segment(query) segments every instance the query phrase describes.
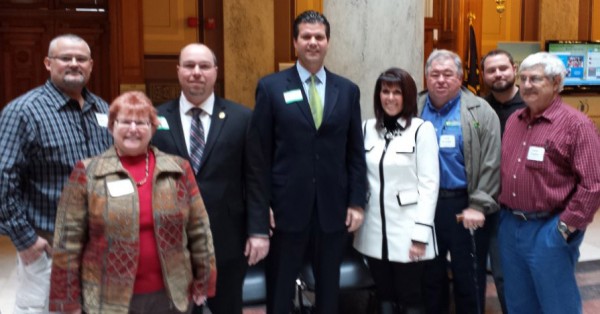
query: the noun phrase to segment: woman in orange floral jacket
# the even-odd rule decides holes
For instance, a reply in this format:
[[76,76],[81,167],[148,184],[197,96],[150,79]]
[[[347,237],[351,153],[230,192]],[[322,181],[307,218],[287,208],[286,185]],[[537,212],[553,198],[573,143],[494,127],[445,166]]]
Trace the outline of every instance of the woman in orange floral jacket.
[[54,239],[50,299],[50,310],[67,313],[188,313],[191,309],[191,301],[201,304],[207,296],[214,296],[216,276],[215,259],[208,217],[190,165],[183,159],[163,153],[148,144],[159,123],[156,112],[149,99],[142,92],[127,92],[115,99],[109,108],[108,127],[113,135],[115,145],[100,156],[77,163],[62,193],[58,208]]

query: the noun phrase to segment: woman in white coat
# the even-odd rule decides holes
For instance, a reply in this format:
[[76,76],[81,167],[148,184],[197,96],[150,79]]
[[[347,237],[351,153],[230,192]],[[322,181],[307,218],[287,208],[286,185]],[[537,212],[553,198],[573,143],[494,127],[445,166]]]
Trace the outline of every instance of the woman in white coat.
[[355,235],[354,246],[357,250],[366,256],[380,302],[380,313],[424,313],[422,289],[423,261],[432,259],[437,255],[436,239],[433,226],[439,182],[438,147],[433,125],[416,117],[417,111],[417,94],[416,85],[410,74],[400,68],[390,68],[380,75],[376,83],[374,98],[374,107],[375,119],[366,120],[363,126],[368,178],[368,197],[364,223]]

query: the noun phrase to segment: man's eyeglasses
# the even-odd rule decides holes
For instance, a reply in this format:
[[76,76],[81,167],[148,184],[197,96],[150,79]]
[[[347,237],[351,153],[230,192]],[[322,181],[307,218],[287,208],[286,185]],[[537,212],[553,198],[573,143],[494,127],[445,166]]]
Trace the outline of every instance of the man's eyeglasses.
[[430,78],[434,79],[436,80],[440,78],[440,77],[446,80],[452,79],[456,77],[457,77],[457,73],[452,71],[448,71],[440,72],[435,71],[428,74]]
[[49,59],[54,59],[66,64],[74,61],[78,64],[84,64],[88,63],[91,59],[90,57],[84,56],[77,56],[65,55],[62,55],[58,56],[48,56]]
[[147,129],[151,126],[149,121],[139,120],[129,120],[125,119],[123,120],[115,120],[117,127],[122,128],[129,128],[133,125],[137,128],[143,129]]
[[521,75],[520,77],[519,75],[519,79],[521,83],[521,84],[525,84],[528,80],[530,84],[539,84],[543,82],[546,77],[547,76],[540,76],[536,75],[530,76]]
[[183,63],[180,67],[186,71],[191,72],[192,72],[198,67],[201,72],[205,72],[210,70],[216,67],[212,64],[208,63]]

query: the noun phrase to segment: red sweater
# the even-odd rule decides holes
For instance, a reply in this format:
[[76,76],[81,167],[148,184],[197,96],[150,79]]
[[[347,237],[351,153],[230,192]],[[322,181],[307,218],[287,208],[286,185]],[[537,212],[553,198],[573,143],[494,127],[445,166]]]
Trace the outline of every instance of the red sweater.
[[[155,160],[153,152],[149,149],[149,173],[145,183],[140,186],[137,186],[139,198],[139,257],[134,289],[134,294],[155,292],[164,289],[161,267],[157,249],[157,245],[154,232],[154,226],[152,204],[152,181],[155,164]],[[127,156],[121,156],[120,159],[123,166],[129,173],[135,182],[141,182],[146,177],[145,172],[146,170],[145,155],[131,157]]]

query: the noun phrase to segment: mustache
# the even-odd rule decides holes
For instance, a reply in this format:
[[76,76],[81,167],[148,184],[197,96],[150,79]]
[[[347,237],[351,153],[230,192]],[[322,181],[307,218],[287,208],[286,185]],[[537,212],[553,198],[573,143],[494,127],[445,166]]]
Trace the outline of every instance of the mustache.
[[77,70],[69,69],[65,71],[65,74],[78,74],[83,76],[84,75],[82,71],[78,69]]

